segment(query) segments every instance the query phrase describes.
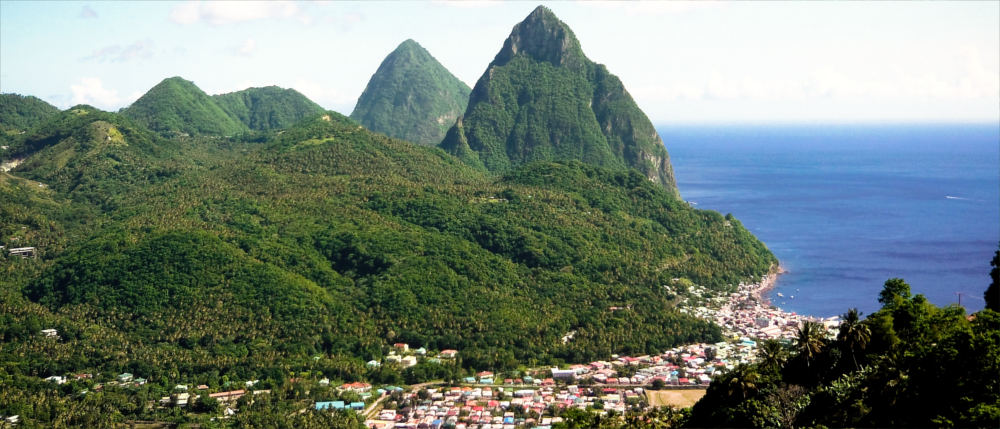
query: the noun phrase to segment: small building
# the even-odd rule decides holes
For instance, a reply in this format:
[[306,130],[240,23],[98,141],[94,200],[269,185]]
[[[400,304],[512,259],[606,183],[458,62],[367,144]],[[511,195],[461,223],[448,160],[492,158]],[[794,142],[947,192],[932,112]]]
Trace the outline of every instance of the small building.
[[371,385],[367,383],[357,382],[352,383],[346,383],[340,386],[338,390],[345,391],[350,391],[358,393],[363,393],[371,391]]
[[52,382],[60,385],[66,383],[66,377],[62,376],[51,376],[44,379],[46,381]]
[[36,255],[36,251],[35,247],[21,247],[19,248],[12,248],[8,250],[9,254],[19,256],[26,259],[29,258],[34,258]]
[[394,348],[403,352],[405,352],[409,350],[409,348],[408,344],[404,343],[395,343],[393,346]]
[[132,381],[133,377],[133,374],[125,372],[127,373],[118,374],[117,379],[118,381],[123,383]]
[[186,393],[179,393],[174,395],[174,404],[179,407],[184,407],[188,405],[190,397],[190,394]]
[[356,410],[363,410],[365,406],[365,402],[351,402],[349,406],[351,409]]
[[374,360],[371,360],[367,362],[366,366],[369,367],[373,368],[381,366],[381,365],[378,361]]
[[209,397],[221,402],[227,403],[236,401],[246,393],[246,390],[239,390],[220,392],[209,394]]
[[456,357],[458,352],[456,351],[458,350],[449,349],[445,349],[447,350],[442,350],[439,355],[439,357],[444,358],[452,359]]
[[318,402],[314,405],[316,410],[324,410],[328,409],[335,410],[342,410],[346,407],[344,401],[326,401],[322,402]]
[[44,329],[40,331],[42,335],[48,338],[58,338],[58,331],[55,329]]
[[575,380],[577,373],[574,369],[561,370],[557,368],[551,368],[551,374],[554,379],[569,380]]
[[416,356],[408,355],[410,356],[406,356],[401,359],[401,364],[405,367],[411,367],[416,365],[417,363],[417,358]]

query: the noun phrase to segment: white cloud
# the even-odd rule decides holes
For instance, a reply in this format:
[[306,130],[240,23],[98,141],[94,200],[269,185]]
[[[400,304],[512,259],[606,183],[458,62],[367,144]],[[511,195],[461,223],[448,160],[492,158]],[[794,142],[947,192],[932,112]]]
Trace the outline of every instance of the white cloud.
[[217,26],[233,23],[264,19],[285,19],[295,17],[301,13],[297,4],[292,2],[238,1],[217,1],[213,2],[189,1],[176,6],[171,10],[170,19],[177,24],[187,25],[202,22]]
[[102,109],[109,110],[119,107],[122,100],[119,96],[117,90],[105,88],[102,82],[99,78],[88,77],[80,78],[77,84],[71,84],[70,88],[72,92],[72,104],[89,104]]
[[239,48],[235,49],[235,53],[242,56],[250,56],[256,51],[257,45],[255,40],[251,38],[247,38],[244,42]]
[[469,9],[483,8],[501,5],[504,3],[498,0],[489,0],[485,1],[481,0],[435,0],[430,3],[437,5],[461,8],[471,8]]
[[721,8],[727,6],[725,2],[707,1],[582,1],[577,4],[604,10],[620,10],[631,16],[658,16],[678,14],[701,10]]
[[92,8],[87,5],[83,6],[79,15],[80,18],[89,19],[93,19],[98,18],[98,14]]
[[154,53],[154,43],[149,39],[137,41],[124,47],[118,44],[106,46],[95,51],[85,57],[80,59],[84,61],[92,60],[100,62],[124,62],[136,59],[148,59],[152,57]]

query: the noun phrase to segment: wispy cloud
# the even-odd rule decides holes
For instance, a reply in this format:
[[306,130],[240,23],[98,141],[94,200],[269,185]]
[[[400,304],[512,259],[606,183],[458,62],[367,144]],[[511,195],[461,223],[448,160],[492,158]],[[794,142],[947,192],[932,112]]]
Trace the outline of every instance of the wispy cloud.
[[435,0],[431,2],[436,5],[447,6],[461,8],[468,8],[472,9],[479,8],[483,8],[502,5],[503,1],[496,0]]
[[723,8],[727,6],[726,2],[706,1],[580,1],[578,4],[602,10],[619,10],[623,11],[630,16],[657,16],[681,14],[696,11]]
[[98,78],[92,77],[85,77],[79,79],[77,83],[70,86],[72,94],[72,104],[89,104],[102,109],[110,110],[119,107],[122,100],[116,90],[105,88],[102,81]]
[[85,19],[94,19],[98,18],[98,14],[92,8],[87,5],[84,5],[81,10],[79,17]]
[[239,1],[223,1],[213,2],[189,1],[175,6],[170,13],[170,18],[173,22],[184,25],[188,25],[202,22],[216,26],[263,19],[284,19],[296,17],[300,14],[300,9],[295,2]]
[[116,44],[104,47],[94,51],[89,55],[80,59],[83,61],[112,62],[124,62],[139,59],[150,59],[154,54],[154,43],[149,39],[137,41],[126,46]]
[[973,48],[965,48],[956,54],[953,63],[958,72],[951,75],[932,71],[896,69],[876,74],[828,66],[819,67],[796,78],[789,79],[781,77],[770,78],[739,76],[715,70],[703,74],[701,78],[680,82],[641,85],[635,89],[649,99],[658,101],[699,100],[799,101],[825,99],[848,100],[887,100],[901,102],[920,100],[949,100],[996,99],[1000,96],[1000,75],[990,71],[984,63],[981,52]]
[[240,56],[245,56],[249,57],[255,52],[257,48],[257,44],[255,40],[251,38],[247,38],[240,46],[232,48],[233,53]]

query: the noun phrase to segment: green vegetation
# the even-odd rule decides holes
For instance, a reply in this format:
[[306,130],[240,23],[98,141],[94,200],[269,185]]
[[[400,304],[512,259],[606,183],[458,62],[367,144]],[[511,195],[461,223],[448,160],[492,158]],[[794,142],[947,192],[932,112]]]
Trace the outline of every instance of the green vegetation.
[[991,261],[991,269],[990,274],[991,282],[987,289],[984,293],[985,307],[994,311],[1000,312],[1000,250],[998,250]]
[[397,138],[425,145],[436,145],[442,141],[448,129],[465,109],[468,103],[470,90],[467,85],[454,76],[414,40],[406,40],[385,58],[359,98],[351,117],[369,129]]
[[289,127],[305,118],[321,113],[324,109],[294,89],[285,89],[274,86],[251,88],[236,92],[212,96],[213,100],[227,113],[241,122],[252,130],[261,131],[283,129]]
[[171,156],[177,154],[177,144],[160,138],[118,114],[104,112],[89,106],[79,105],[57,114],[12,145],[10,151],[13,157],[28,157],[15,171],[18,176],[37,181],[75,199],[86,200],[100,206],[110,204],[115,195],[135,186],[156,182],[177,173],[179,160],[171,160]]
[[15,135],[33,128],[48,118],[58,113],[59,109],[36,97],[8,93],[0,95],[0,142],[4,141],[9,135]]
[[578,161],[613,169],[633,168],[676,195],[676,186],[668,155],[652,124],[635,103],[618,78],[608,72],[606,68],[587,59],[572,31],[547,8],[540,6],[516,26],[501,50],[473,89],[465,114],[448,133],[441,147],[471,165],[506,174],[521,165],[537,161]]
[[1000,336],[1000,314],[988,308],[967,318],[961,306],[939,308],[927,302],[922,295],[911,296],[909,287],[902,279],[889,279],[879,297],[882,309],[862,320],[856,310],[848,310],[835,338],[828,337],[821,326],[807,324],[800,328],[799,336],[790,349],[774,341],[762,344],[760,363],[741,367],[713,381],[706,395],[694,408],[688,426],[700,427],[993,427],[1000,418]]
[[[270,387],[285,384],[290,371],[312,370],[341,381],[367,380],[394,384],[438,378],[454,379],[474,368],[511,369],[523,364],[581,361],[621,353],[652,353],[683,342],[719,340],[719,328],[674,309],[692,281],[721,291],[738,282],[763,275],[775,261],[765,247],[731,217],[693,209],[635,171],[606,169],[581,163],[530,163],[501,178],[483,174],[437,148],[423,147],[370,132],[348,118],[332,112],[321,113],[279,132],[254,135],[253,141],[212,137],[162,138],[119,115],[80,105],[52,117],[21,140],[17,150],[28,159],[0,182],[0,240],[5,244],[38,247],[38,259],[0,256],[0,391],[20,393],[0,399],[0,413],[23,413],[30,421],[53,423],[74,413],[88,414],[124,399],[141,402],[129,393],[104,393],[82,412],[37,380],[50,375],[84,372],[141,374],[167,390],[175,380],[220,386],[223,380],[264,379]],[[423,363],[404,372],[390,366],[366,369],[364,361],[384,356],[393,342],[461,350],[457,365]],[[127,407],[106,421],[141,418],[184,420],[161,411]],[[39,401],[48,404],[49,415],[23,408]],[[44,328],[59,329],[58,341],[39,336]]]
[[162,81],[128,107],[121,111],[122,115],[158,133],[165,135],[194,135],[199,134],[222,135],[233,135],[248,129],[237,117],[230,115],[209,96],[191,82],[178,77],[172,77]]

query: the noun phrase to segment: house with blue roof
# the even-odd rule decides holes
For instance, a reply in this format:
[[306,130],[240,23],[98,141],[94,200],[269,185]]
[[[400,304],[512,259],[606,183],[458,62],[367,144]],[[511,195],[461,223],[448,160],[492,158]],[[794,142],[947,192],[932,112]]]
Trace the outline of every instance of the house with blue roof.
[[323,402],[316,402],[315,407],[316,410],[322,410],[326,409],[341,410],[345,408],[345,401],[325,401]]

